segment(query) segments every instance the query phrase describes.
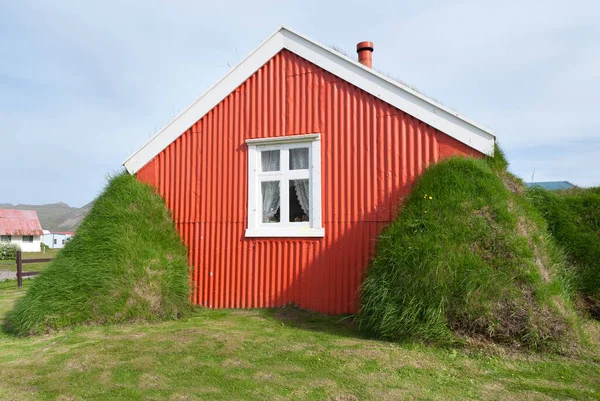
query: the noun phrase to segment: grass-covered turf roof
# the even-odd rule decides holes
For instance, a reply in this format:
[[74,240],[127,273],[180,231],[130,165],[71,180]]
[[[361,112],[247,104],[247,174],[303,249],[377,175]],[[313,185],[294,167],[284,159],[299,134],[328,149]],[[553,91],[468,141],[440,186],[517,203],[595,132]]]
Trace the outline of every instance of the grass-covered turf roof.
[[181,242],[169,213],[162,199],[148,185],[138,182],[134,176],[123,174],[110,180],[104,192],[99,196],[75,235],[58,255],[56,260],[35,280],[24,298],[19,301],[9,316],[7,328],[18,334],[35,334],[73,325],[168,319],[175,318],[185,312],[189,306],[189,279],[186,248]]
[[550,231],[559,245],[563,248],[574,272],[576,290],[581,294],[580,300],[593,317],[600,319],[600,187],[590,188],[578,188],[565,191],[548,191],[538,187],[528,189],[528,196],[540,211],[546,220]]
[[576,344],[579,336],[578,321],[571,305],[572,290],[563,255],[547,232],[545,221],[537,211],[524,197],[522,184],[506,172],[507,163],[499,150],[495,159],[483,160],[456,158],[443,161],[431,167],[420,177],[397,219],[383,232],[378,240],[376,255],[368,269],[361,291],[361,308],[359,319],[362,329],[375,336],[392,340],[412,339],[421,341],[448,342],[467,336],[538,350],[547,349],[562,349]]

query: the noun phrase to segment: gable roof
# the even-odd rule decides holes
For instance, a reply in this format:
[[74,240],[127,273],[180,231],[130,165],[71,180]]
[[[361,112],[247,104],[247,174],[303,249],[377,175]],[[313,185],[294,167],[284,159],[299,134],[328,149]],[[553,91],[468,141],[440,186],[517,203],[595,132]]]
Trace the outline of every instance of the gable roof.
[[480,152],[492,156],[494,151],[495,136],[492,131],[470,120],[445,106],[394,80],[330,48],[316,42],[282,25],[278,30],[270,36],[214,86],[164,128],[149,140],[123,163],[129,173],[134,174],[150,161],[250,77],[280,51],[286,49],[393,106]]
[[36,235],[34,236],[44,235],[36,212],[32,210],[18,210],[0,209],[0,235]]

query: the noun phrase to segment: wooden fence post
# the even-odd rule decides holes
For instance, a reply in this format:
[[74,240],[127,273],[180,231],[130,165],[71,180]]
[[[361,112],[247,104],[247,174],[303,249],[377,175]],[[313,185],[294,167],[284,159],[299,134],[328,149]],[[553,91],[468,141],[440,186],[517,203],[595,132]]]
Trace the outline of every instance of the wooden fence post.
[[18,288],[22,288],[22,262],[22,255],[20,250],[18,250],[16,255],[17,273]]

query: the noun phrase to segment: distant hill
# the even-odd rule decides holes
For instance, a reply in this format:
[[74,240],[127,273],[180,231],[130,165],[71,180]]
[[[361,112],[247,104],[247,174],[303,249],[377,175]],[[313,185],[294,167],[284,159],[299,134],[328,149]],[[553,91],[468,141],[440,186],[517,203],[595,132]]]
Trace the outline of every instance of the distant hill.
[[16,205],[8,204],[0,204],[0,209],[35,210],[37,214],[43,229],[53,231],[74,231],[81,222],[92,206],[92,202],[80,208],[72,207],[62,202],[43,205],[30,205],[20,204]]

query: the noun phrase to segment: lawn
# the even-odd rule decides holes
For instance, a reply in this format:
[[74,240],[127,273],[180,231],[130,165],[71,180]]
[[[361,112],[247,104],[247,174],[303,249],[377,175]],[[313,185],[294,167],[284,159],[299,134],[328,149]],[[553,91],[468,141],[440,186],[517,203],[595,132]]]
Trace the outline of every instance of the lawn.
[[[199,311],[183,320],[163,323],[78,328],[31,338],[19,338],[0,333],[0,400],[164,400],[306,400],[489,399],[539,400],[554,399],[600,399],[600,361],[594,357],[573,358],[511,353],[496,349],[483,352],[429,347],[417,344],[401,345],[361,338],[347,319],[325,317],[289,308],[279,310],[219,311],[211,310]],[[0,316],[4,317],[14,303],[30,285],[28,281],[20,291],[14,282],[0,283]],[[599,333],[600,326],[595,322],[589,329]]]
[[[58,253],[61,249],[48,249],[45,253],[41,252],[23,252],[22,255],[23,260],[30,259],[55,258]],[[23,264],[23,271],[42,271],[49,265],[49,261],[45,263],[39,263]],[[16,272],[16,262],[13,260],[0,260],[0,271],[11,271]]]

